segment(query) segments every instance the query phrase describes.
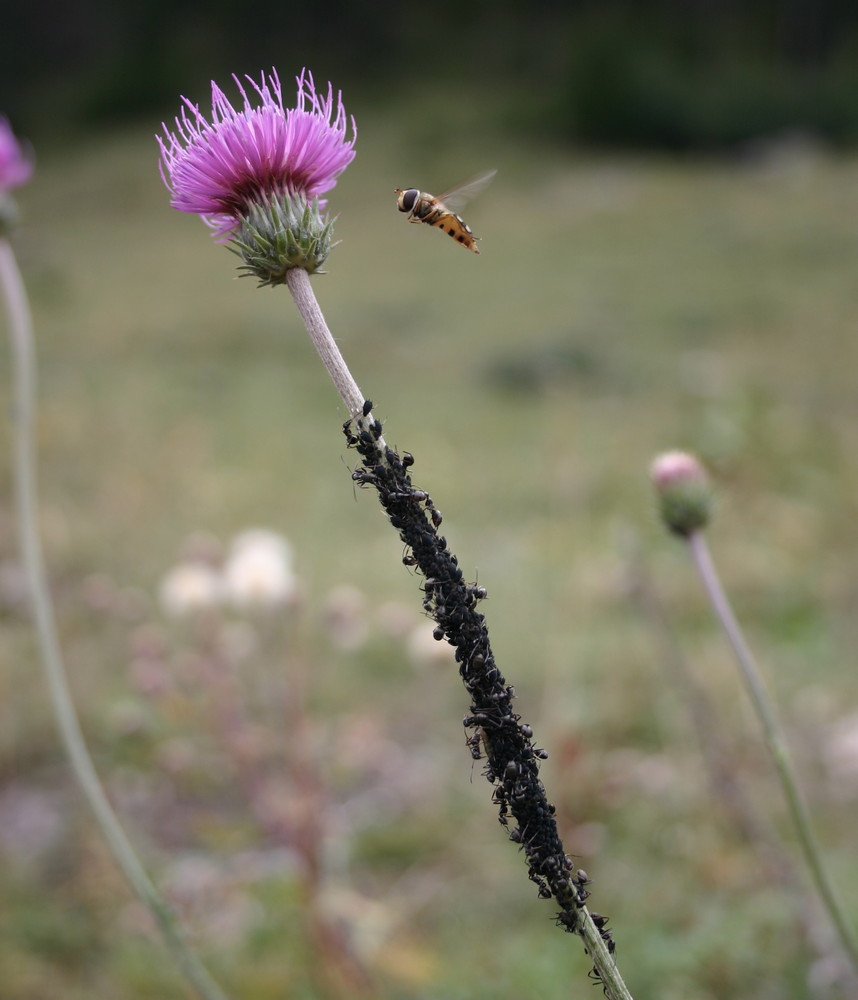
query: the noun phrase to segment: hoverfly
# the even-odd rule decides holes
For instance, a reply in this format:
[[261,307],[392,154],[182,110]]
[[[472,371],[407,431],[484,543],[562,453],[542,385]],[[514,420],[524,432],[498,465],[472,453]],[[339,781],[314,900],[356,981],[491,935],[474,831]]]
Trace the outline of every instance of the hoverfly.
[[437,197],[415,188],[407,189],[396,189],[398,210],[407,214],[409,221],[413,223],[422,223],[440,228],[461,244],[477,254],[480,252],[476,245],[478,239],[467,224],[455,211],[482,191],[498,171],[492,170],[479,175],[465,183]]

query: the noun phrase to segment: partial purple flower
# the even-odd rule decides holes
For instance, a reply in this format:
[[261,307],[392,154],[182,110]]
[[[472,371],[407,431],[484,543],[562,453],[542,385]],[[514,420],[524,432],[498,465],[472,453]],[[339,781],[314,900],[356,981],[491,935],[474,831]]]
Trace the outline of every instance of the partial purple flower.
[[32,158],[24,149],[15,137],[8,121],[5,117],[0,116],[0,194],[6,193],[13,188],[20,186],[28,181],[32,173],[33,167]]
[[29,147],[21,144],[15,137],[7,119],[0,115],[0,237],[4,237],[13,231],[18,221],[18,208],[10,193],[12,189],[26,183],[32,174],[33,166],[32,157]]
[[[159,137],[162,176],[172,195],[171,206],[181,211],[200,214],[222,242],[235,237],[257,209],[298,201],[297,216],[313,200],[331,189],[354,156],[355,121],[347,118],[339,93],[335,102],[330,83],[326,95],[316,91],[312,75],[304,69],[298,79],[296,107],[284,108],[281,87],[275,70],[258,83],[248,76],[249,89],[234,75],[244,106],[237,111],[213,81],[211,122],[186,98],[174,132],[164,126],[164,137]],[[312,206],[323,211],[324,202]],[[348,138],[349,120],[352,136]]]

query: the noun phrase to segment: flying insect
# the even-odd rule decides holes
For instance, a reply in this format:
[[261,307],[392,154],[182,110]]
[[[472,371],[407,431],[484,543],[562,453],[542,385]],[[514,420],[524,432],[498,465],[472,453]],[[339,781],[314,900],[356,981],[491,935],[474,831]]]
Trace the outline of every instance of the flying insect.
[[478,194],[490,183],[497,171],[492,170],[481,174],[462,184],[438,196],[415,188],[405,189],[396,189],[398,210],[407,214],[409,222],[427,224],[441,229],[458,242],[476,254],[480,252],[476,244],[478,238],[457,212],[469,201]]

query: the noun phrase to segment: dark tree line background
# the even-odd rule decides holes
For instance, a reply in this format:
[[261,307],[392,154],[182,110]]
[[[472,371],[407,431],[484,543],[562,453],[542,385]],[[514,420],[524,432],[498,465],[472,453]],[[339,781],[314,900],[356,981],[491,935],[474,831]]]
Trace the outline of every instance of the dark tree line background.
[[325,3],[250,5],[230,0],[153,0],[126,4],[99,0],[77,3],[44,0],[37,4],[11,4],[3,18],[0,69],[0,112],[11,116],[19,133],[66,141],[81,130],[173,113],[179,92],[206,99],[209,80],[278,66],[285,76],[309,64],[321,80],[329,79],[365,100],[395,102],[439,82],[461,88],[464,101],[475,88],[494,94],[498,124],[507,117],[560,140],[684,151],[728,148],[763,134],[801,128],[841,146],[858,139],[858,5],[845,0],[548,0],[530,3],[496,0],[428,4],[329,0]]

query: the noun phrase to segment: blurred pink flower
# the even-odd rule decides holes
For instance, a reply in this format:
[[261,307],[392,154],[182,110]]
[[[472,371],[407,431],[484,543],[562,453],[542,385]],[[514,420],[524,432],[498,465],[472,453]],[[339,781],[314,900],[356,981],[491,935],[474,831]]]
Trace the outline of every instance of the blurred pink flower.
[[0,194],[7,192],[13,188],[23,185],[29,180],[33,169],[32,157],[25,152],[22,146],[15,137],[8,121],[5,117],[0,116]]
[[246,77],[256,95],[249,95],[237,76],[233,76],[243,99],[243,107],[237,111],[213,81],[211,122],[186,98],[174,132],[163,125],[164,137],[158,137],[162,157],[161,174],[172,195],[171,204],[176,210],[200,214],[221,240],[229,238],[253,205],[265,204],[272,196],[303,194],[308,200],[329,191],[354,157],[355,125],[351,118],[352,138],[347,138],[348,120],[339,94],[335,103],[330,83],[325,97],[316,91],[312,75],[304,69],[297,79],[297,106],[285,109],[276,70],[267,78],[263,73],[260,83]]

